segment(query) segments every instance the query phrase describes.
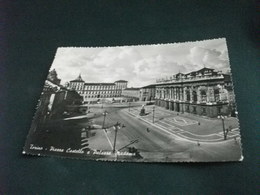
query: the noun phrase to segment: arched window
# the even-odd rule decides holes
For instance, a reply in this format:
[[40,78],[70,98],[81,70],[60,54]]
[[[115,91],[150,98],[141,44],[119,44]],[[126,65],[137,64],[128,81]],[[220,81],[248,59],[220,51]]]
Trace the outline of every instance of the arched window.
[[187,101],[190,101],[191,100],[190,91],[191,90],[187,90],[186,93],[186,97]]
[[219,89],[214,89],[214,96],[215,102],[219,102],[220,100],[220,98]]
[[206,102],[207,101],[207,97],[206,92],[205,90],[201,90],[200,92],[201,98],[201,102]]
[[197,102],[197,93],[198,92],[194,91],[192,93],[192,100],[193,102]]

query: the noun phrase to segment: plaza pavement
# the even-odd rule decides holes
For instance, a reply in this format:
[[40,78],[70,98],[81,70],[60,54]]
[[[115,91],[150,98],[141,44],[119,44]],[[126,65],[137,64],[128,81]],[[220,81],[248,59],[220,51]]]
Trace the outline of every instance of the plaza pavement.
[[[127,113],[128,113],[130,117],[134,117],[158,128],[164,131],[167,131],[180,137],[183,138],[194,141],[207,142],[215,142],[224,141],[223,128],[221,119],[215,118],[209,118],[201,116],[197,116],[189,113],[179,113],[172,111],[156,106],[155,105],[154,120],[153,124],[153,105],[149,106],[145,106],[145,111],[146,115],[142,116],[139,115],[141,107],[133,107],[122,110]],[[238,119],[233,117],[225,118],[225,128],[229,128],[232,130],[228,134],[227,139],[239,139],[240,137],[239,126]]]

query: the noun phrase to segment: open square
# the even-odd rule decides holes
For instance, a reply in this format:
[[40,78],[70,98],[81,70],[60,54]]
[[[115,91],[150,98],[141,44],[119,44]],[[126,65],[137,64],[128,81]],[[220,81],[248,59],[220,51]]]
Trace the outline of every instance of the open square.
[[240,133],[235,101],[227,48],[225,39],[215,39],[211,40],[184,43],[132,46],[89,48],[58,48],[55,58],[44,86],[24,149],[24,154],[45,155],[97,160],[140,162],[198,162],[221,161],[238,161],[242,160]]

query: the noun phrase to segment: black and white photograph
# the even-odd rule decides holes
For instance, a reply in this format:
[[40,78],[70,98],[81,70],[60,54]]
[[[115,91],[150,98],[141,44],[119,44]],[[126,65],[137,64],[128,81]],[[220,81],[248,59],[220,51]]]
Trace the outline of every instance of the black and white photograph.
[[189,42],[161,44],[106,47],[58,47],[48,75],[43,87],[29,133],[24,147],[23,154],[43,156],[53,156],[79,159],[127,162],[210,162],[243,161],[240,131],[230,64],[228,53],[228,44],[225,38]]

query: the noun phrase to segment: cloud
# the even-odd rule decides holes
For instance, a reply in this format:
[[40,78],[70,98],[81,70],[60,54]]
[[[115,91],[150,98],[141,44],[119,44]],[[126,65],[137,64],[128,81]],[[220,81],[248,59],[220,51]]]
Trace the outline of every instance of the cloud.
[[179,72],[185,73],[199,69],[205,65],[207,67],[227,71],[229,68],[228,54],[225,39],[215,39],[217,40],[212,40],[197,42],[192,42],[172,44],[150,45],[142,46],[110,47],[88,48],[73,48],[71,47],[58,49],[55,58],[51,67],[56,69],[59,77],[61,78],[63,83],[75,79],[80,73],[86,82],[113,82],[122,79],[129,81],[129,86],[138,87],[154,83],[156,79],[165,76],[169,77]]
[[226,50],[222,52],[215,49],[211,49],[200,47],[196,47],[191,48],[188,57],[190,63],[196,65],[196,68],[199,67],[201,68],[205,66],[206,67],[212,68],[217,70],[221,70],[222,69],[226,70],[229,65],[228,57],[227,52]]

